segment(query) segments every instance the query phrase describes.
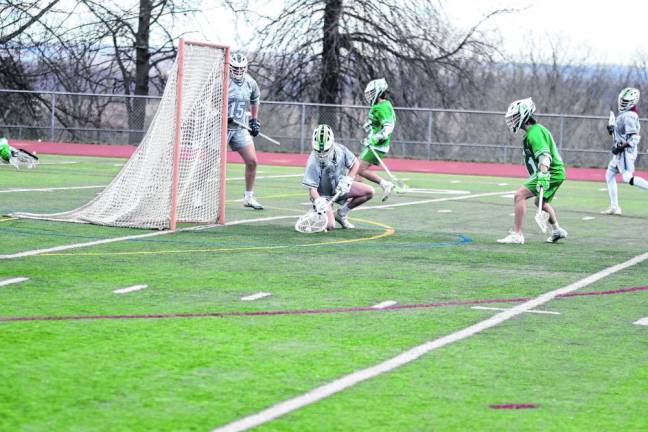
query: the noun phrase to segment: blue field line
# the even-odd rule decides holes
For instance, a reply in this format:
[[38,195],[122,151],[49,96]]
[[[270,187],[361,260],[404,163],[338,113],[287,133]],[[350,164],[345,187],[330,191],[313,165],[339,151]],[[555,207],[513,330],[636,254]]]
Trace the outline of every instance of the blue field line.
[[381,248],[400,248],[407,249],[405,248],[416,249],[428,249],[441,247],[458,246],[466,245],[474,242],[470,237],[463,234],[458,234],[457,239],[453,241],[431,242],[410,242],[406,243],[390,244],[381,244]]

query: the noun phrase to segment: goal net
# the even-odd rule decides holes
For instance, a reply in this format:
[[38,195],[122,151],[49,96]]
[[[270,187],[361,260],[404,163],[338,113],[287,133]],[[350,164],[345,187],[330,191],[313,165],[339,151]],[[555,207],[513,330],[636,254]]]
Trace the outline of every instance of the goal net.
[[152,229],[176,229],[176,223],[224,223],[226,142],[227,136],[227,110],[227,91],[229,48],[215,45],[181,40],[176,59],[168,78],[161,102],[143,139],[134,153],[111,183],[90,202],[79,208],[66,212],[50,214],[14,213],[16,217]]

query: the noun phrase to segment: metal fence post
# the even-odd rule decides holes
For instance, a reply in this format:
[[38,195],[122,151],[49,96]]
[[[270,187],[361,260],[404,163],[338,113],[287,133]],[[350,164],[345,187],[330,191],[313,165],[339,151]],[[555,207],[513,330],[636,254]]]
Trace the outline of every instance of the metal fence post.
[[305,124],[305,104],[301,103],[301,109],[300,130],[300,154],[304,154],[304,142],[305,136],[304,138]]
[[52,92],[52,98],[50,121],[50,141],[54,141],[55,137],[55,121],[56,99],[56,94]]
[[560,134],[558,148],[562,148],[563,144],[564,126],[564,117],[565,116],[561,115],[560,120]]
[[427,139],[427,159],[430,160],[431,158],[431,148],[432,138],[433,116],[433,112],[429,110],[428,114],[428,118]]

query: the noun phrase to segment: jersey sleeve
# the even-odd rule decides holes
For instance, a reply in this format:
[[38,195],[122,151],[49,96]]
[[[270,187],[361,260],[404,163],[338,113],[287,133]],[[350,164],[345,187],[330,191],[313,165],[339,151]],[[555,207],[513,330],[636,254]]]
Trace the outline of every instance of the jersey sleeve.
[[258,85],[256,81],[252,79],[250,81],[251,86],[250,99],[250,103],[251,105],[255,105],[259,103],[260,101],[260,90]]
[[343,153],[344,157],[344,164],[347,169],[350,169],[353,165],[356,159],[356,156],[345,146],[341,146],[342,148]]
[[625,123],[625,132],[626,138],[631,135],[634,134],[639,134],[640,130],[640,125],[638,116],[635,113],[635,115],[627,117]]
[[551,153],[551,144],[548,137],[543,133],[541,127],[536,127],[529,131],[527,135],[527,141],[533,153],[533,157],[537,160],[541,154],[546,153],[550,155]]
[[302,182],[305,187],[312,188],[318,188],[321,178],[320,171],[318,170],[317,163],[312,154],[308,160],[305,171],[304,177]]

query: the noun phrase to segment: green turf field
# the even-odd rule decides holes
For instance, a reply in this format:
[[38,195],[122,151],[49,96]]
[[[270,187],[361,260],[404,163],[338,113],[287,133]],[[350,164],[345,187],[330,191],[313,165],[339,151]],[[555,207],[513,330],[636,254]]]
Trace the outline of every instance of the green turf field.
[[[619,184],[623,217],[606,217],[597,213],[608,206],[604,183],[566,181],[554,202],[568,240],[547,245],[528,214],[525,245],[496,245],[512,226],[512,194],[523,179],[401,173],[411,186],[438,191],[395,196],[383,205],[376,198],[350,216],[358,229],[306,235],[293,231],[294,219],[307,209],[300,168],[261,166],[256,191],[266,210],[259,213],[241,206],[243,165],[229,166],[227,221],[278,217],[271,220],[172,233],[31,220],[0,218],[0,282],[21,277],[30,279],[0,287],[0,431],[209,431],[262,410],[359,370],[373,366],[415,347],[479,323],[505,310],[648,252],[648,193]],[[626,290],[648,286],[648,259],[573,291],[593,294],[554,299],[475,334],[432,351],[411,362],[258,426],[258,431],[545,431],[648,431],[648,327],[633,323],[648,316],[648,290]],[[92,199],[118,172],[124,160],[44,155],[37,170],[19,172],[0,165],[0,215],[18,211],[54,212],[72,209]],[[13,258],[17,253],[128,236],[127,240]],[[533,404],[535,409],[492,409],[494,404]],[[114,290],[145,284],[145,289],[117,295]],[[261,292],[272,294],[251,302],[240,298]],[[370,308],[385,301],[397,302],[389,309]]]

